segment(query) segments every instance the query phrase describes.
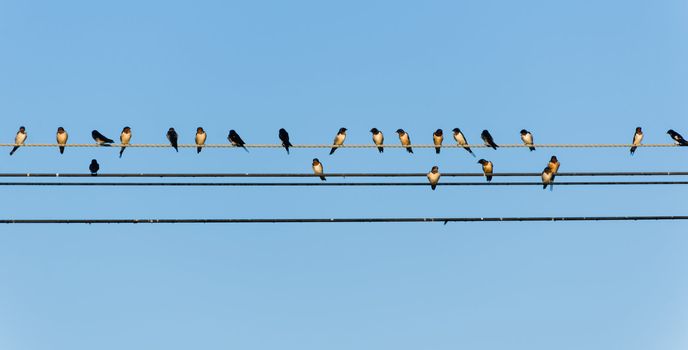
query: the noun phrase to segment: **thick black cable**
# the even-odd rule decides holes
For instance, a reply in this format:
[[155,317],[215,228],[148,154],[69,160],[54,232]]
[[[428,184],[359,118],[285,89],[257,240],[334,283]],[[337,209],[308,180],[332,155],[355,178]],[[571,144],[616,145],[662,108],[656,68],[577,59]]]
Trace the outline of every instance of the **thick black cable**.
[[[140,187],[162,187],[166,186],[179,187],[298,187],[331,187],[354,186],[429,186],[428,182],[346,182],[342,183],[334,182],[293,183],[267,182],[263,183],[257,182],[248,183],[242,182],[99,182],[0,182],[0,186],[103,186],[112,187],[117,186]],[[554,182],[554,186],[609,185],[688,185],[688,181],[627,181],[623,182],[609,181],[577,181],[575,182]],[[542,182],[440,182],[437,186],[542,186]]]

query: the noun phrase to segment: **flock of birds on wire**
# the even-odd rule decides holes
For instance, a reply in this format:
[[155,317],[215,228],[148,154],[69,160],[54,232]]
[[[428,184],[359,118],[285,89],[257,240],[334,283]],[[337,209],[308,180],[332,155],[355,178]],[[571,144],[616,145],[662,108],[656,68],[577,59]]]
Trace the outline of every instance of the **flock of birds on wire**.
[[[549,162],[541,174],[543,189],[552,184],[559,169],[560,164],[556,156],[552,156]],[[453,128],[453,137],[457,144],[475,157],[465,136],[459,128]],[[132,138],[131,127],[123,127],[120,137],[121,147],[119,154],[120,159]],[[9,155],[13,155],[25,143],[27,136],[25,127],[21,126],[15,137],[15,144]],[[341,146],[343,145],[347,135],[347,129],[342,127],[334,138],[333,146],[328,154],[332,155]],[[60,153],[63,154],[68,140],[68,133],[62,126],[57,129],[56,139]],[[382,132],[376,128],[371,128],[372,138],[380,153],[384,153],[384,137]],[[408,133],[402,129],[397,129],[397,133],[402,146],[406,146],[407,153],[413,153],[411,141]],[[235,130],[230,130],[227,138],[233,146],[241,147],[248,152],[244,141]],[[92,137],[98,145],[109,146],[115,142],[111,139],[106,137],[97,130],[92,130]],[[206,133],[202,127],[198,127],[195,138],[197,153],[201,152],[206,140]],[[432,189],[435,190],[440,178],[439,167],[433,166],[427,177]],[[488,182],[492,180],[493,168],[492,161],[481,159],[477,162],[482,165],[483,172]],[[531,151],[535,150],[532,133],[524,129],[520,131],[521,140]],[[318,158],[313,158],[312,165],[314,174],[324,181],[326,180],[323,165]],[[442,129],[437,129],[433,134],[433,142],[437,155],[440,152],[444,138]],[[290,142],[288,132],[282,127],[277,133],[282,145],[289,154],[289,147],[293,146]],[[637,127],[632,140],[631,155],[633,155],[644,136],[641,127]],[[178,153],[178,134],[174,128],[169,128],[166,136],[171,145]],[[486,145],[496,150],[498,147],[489,131],[483,130],[481,134],[482,139]],[[671,129],[666,132],[679,146],[688,146],[688,142],[678,133]],[[89,169],[91,173],[95,177],[100,167],[96,159],[92,159]]]

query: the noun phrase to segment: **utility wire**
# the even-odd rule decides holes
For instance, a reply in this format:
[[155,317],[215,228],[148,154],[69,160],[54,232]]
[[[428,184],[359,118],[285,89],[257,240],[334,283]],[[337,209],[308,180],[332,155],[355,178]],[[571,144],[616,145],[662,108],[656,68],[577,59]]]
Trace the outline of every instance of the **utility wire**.
[[0,224],[202,224],[234,224],[287,223],[417,223],[440,222],[444,223],[453,222],[528,222],[591,221],[640,221],[673,220],[688,220],[688,216],[677,216],[659,215],[657,216],[594,216],[588,217],[584,216],[554,217],[457,217],[393,218],[304,218],[242,219],[0,219]]
[[[254,183],[238,182],[0,182],[0,186],[98,186],[113,187],[117,186],[140,187],[253,187],[317,187],[372,186],[429,186],[428,182],[348,182],[344,183],[330,182],[297,183],[277,182]],[[581,186],[600,185],[604,186],[611,185],[688,185],[688,181],[626,181],[622,182],[608,181],[578,181],[576,182],[554,182],[553,184],[557,186]],[[437,186],[542,186],[542,182],[440,182]]]
[[[529,147],[544,148],[619,148],[642,147],[677,147],[677,144],[643,144],[639,145],[625,144],[536,144],[532,145],[518,144],[500,144],[499,147],[504,148],[525,148]],[[117,144],[101,145],[93,143],[83,144],[30,144],[18,145],[11,143],[3,143],[0,147],[13,147],[17,146],[26,147],[69,147],[86,148],[90,147],[103,148],[117,148],[121,147],[132,148],[171,148],[171,144],[131,144],[127,145]],[[380,147],[389,148],[405,148],[409,147],[418,148],[434,148],[439,147],[433,144],[415,144],[406,146],[398,144],[391,144],[377,145],[372,144],[348,144],[337,146],[330,144],[303,144],[290,146],[290,148],[323,148],[327,149],[334,148],[376,148]],[[208,144],[204,145],[188,144],[179,144],[178,148],[239,148],[231,144]],[[475,148],[488,148],[492,147],[483,144],[459,145],[449,143],[441,146],[443,148],[462,148],[466,147]],[[245,148],[283,148],[282,144],[245,144]]]
[[[97,178],[309,178],[321,176],[311,173],[113,173],[109,174],[105,173],[98,173]],[[585,177],[608,176],[688,176],[688,172],[684,171],[658,171],[656,172],[560,172],[555,175],[558,177]],[[0,173],[0,178],[22,178],[26,177],[45,178],[80,178],[85,177],[89,178],[94,177],[90,174],[80,173]],[[426,173],[325,173],[324,176],[329,177],[376,177],[380,178],[391,177],[425,177]],[[492,176],[499,177],[539,177],[541,173],[523,173],[493,173]],[[441,177],[484,177],[484,173],[441,173]]]

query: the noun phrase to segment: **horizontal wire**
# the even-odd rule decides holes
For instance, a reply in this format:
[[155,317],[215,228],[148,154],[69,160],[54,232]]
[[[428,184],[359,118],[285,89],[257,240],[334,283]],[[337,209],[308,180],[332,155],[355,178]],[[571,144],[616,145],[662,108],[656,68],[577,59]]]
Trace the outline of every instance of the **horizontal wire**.
[[[272,182],[260,183],[230,182],[0,182],[0,186],[103,186],[110,187],[114,186],[155,187],[167,186],[180,187],[294,187],[309,187],[313,186],[326,187],[357,186],[429,186],[429,183],[413,182],[364,182],[342,183],[333,182],[299,183]],[[581,182],[554,182],[554,185],[577,186],[586,185],[687,185],[688,181],[627,181],[623,182],[605,181],[596,182],[592,181]],[[531,186],[535,185],[542,186],[542,182],[440,182],[437,186]]]
[[445,224],[449,222],[554,222],[603,221],[646,221],[669,220],[688,220],[688,216],[654,215],[656,216],[594,216],[590,217],[582,216],[554,217],[429,217],[423,218],[419,217],[411,218],[308,218],[240,219],[0,219],[0,224],[236,224],[241,223],[248,224],[271,223],[417,223],[440,222]]
[[[310,173],[109,173],[98,173],[97,178],[218,178],[310,178],[321,176]],[[654,172],[560,172],[556,174],[557,177],[578,176],[592,177],[599,176],[688,176],[688,171],[656,171]],[[90,173],[0,173],[0,178],[27,177],[70,178],[93,177]],[[426,173],[325,173],[323,176],[330,177],[426,177]],[[542,173],[523,173],[493,173],[492,176],[499,177],[539,177]],[[484,177],[484,173],[441,173],[441,177]]]
[[[530,147],[543,148],[605,148],[656,147],[678,147],[678,144],[643,144],[639,145],[625,144],[536,144],[532,145],[518,144],[500,144],[499,147],[504,148],[526,148]],[[13,147],[17,146],[26,147],[75,147],[80,148],[87,147],[110,148],[126,147],[127,148],[171,148],[171,144],[130,144],[126,145],[118,144],[101,145],[93,143],[83,144],[30,144],[18,145],[11,143],[2,143],[0,147]],[[415,144],[411,145],[389,144],[380,145],[370,144],[348,144],[337,146],[330,144],[302,144],[290,146],[290,148],[366,148],[376,148],[380,147],[389,148],[434,148],[439,147],[433,144]],[[204,145],[188,144],[179,144],[178,148],[240,148],[231,144],[208,144]],[[466,147],[475,148],[491,148],[491,146],[480,144],[468,145],[444,144],[440,148],[462,148]],[[280,144],[245,144],[245,148],[285,148]]]

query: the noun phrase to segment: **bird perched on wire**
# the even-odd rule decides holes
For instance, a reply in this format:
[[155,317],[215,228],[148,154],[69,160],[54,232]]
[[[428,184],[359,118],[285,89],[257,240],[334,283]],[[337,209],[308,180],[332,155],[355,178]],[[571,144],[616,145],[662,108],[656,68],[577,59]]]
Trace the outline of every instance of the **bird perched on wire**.
[[688,141],[685,140],[680,134],[676,132],[672,129],[671,129],[667,131],[667,132],[676,143],[677,144],[681,146],[688,146]]
[[197,132],[195,136],[195,142],[198,147],[197,148],[197,154],[201,152],[203,148],[202,146],[205,144],[207,136],[203,128],[198,126],[197,131]]
[[16,133],[15,140],[15,145],[9,154],[12,155],[18,150],[21,145],[23,145],[27,137],[26,131],[24,126],[20,126],[18,132]]
[[552,180],[553,182],[555,178],[560,166],[560,162],[558,161],[557,157],[553,155],[550,160],[548,164],[548,169],[549,167],[552,173]]
[[166,136],[169,141],[171,146],[178,152],[178,135],[174,128],[172,127],[171,127],[166,134]]
[[433,134],[433,142],[436,147],[435,148],[436,154],[440,154],[441,146],[443,142],[443,130],[441,129],[437,129]]
[[341,128],[340,128],[334,139],[333,144],[336,147],[332,147],[332,148],[329,154],[331,155],[336,151],[338,147],[336,146],[341,146],[344,142],[346,138],[346,133],[347,129],[343,127]]
[[430,183],[431,187],[433,191],[435,190],[440,178],[440,175],[438,166],[433,166],[431,170],[427,175],[427,177]]
[[59,146],[59,150],[61,154],[63,154],[65,149],[65,146],[68,140],[68,134],[64,128],[62,127],[58,127],[56,136],[56,140]]
[[521,136],[520,136],[523,142],[526,146],[529,146],[530,151],[534,151],[535,150],[532,133],[524,129],[523,128],[520,132]]
[[288,133],[284,128],[280,128],[279,131],[278,135],[280,140],[281,140],[282,144],[288,154],[289,154],[289,147],[293,146],[290,142]]
[[115,142],[111,139],[106,137],[98,131],[93,129],[92,133],[92,137],[96,142],[98,145],[105,146],[110,146],[109,144]]
[[641,144],[644,135],[643,134],[641,127],[636,127],[635,132],[633,136],[632,143],[633,147],[630,148],[630,154],[633,156],[637,148],[636,146]]
[[98,171],[99,171],[100,167],[96,159],[92,159],[90,166],[89,164],[89,169],[91,173],[92,176],[96,176]]
[[370,131],[372,134],[372,138],[374,143],[378,146],[377,148],[380,154],[384,152],[384,147],[382,147],[384,143],[384,136],[382,132],[376,128],[372,128]]
[[552,183],[553,178],[553,174],[552,171],[549,166],[545,167],[541,175],[541,177],[543,185],[543,189],[546,189],[548,185]]
[[495,143],[492,136],[491,135],[488,130],[483,130],[481,134],[481,137],[485,144],[486,145],[491,147],[496,150],[499,146]]
[[314,158],[312,162],[312,167],[315,175],[318,175],[322,181],[326,181],[323,170],[323,166],[321,162],[320,162],[318,158]]
[[131,132],[131,128],[127,126],[125,126],[122,131],[120,135],[120,141],[122,145],[122,146],[119,153],[119,158],[121,158],[126,148],[126,145],[129,145],[132,136]]
[[245,143],[239,135],[235,130],[231,129],[227,138],[234,146],[242,147],[246,152],[249,152],[247,148],[245,147]]
[[408,153],[413,153],[412,147],[408,147],[412,144],[411,143],[409,134],[402,129],[399,129],[396,131],[399,137],[402,146],[407,146],[406,149]]
[[468,144],[467,140],[462,132],[459,128],[455,128],[451,131],[453,131],[453,136],[458,145],[463,146],[463,148],[467,151],[475,158],[475,154],[471,151],[470,147],[467,146]]
[[484,159],[480,159],[477,163],[481,164],[482,166],[483,171],[487,181],[489,182],[492,180],[493,168],[493,163],[490,161]]

